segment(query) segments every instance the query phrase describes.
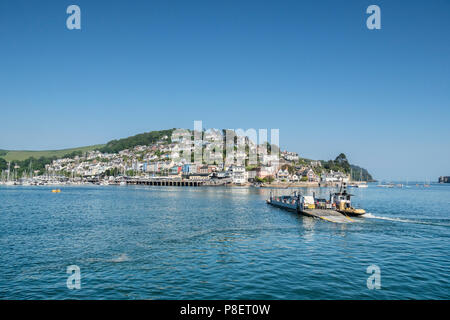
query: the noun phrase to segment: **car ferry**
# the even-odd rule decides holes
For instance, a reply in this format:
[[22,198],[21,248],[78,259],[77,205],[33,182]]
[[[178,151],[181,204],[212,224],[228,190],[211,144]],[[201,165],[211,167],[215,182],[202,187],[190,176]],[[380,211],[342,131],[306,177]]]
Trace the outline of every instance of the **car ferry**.
[[273,196],[272,192],[267,202],[270,205],[290,211],[299,213],[304,215],[337,223],[346,223],[353,222],[353,220],[345,215],[335,210],[332,204],[328,201],[323,202],[323,199],[318,199],[316,200],[314,196],[305,196],[295,192],[291,195],[287,196]]

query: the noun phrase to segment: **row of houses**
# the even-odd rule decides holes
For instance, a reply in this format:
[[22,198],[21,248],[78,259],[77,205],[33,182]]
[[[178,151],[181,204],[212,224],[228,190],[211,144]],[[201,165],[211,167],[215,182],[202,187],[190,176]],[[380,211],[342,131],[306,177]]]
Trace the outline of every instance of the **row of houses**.
[[[343,173],[331,171],[318,175],[322,170],[320,161],[313,161],[304,166],[299,166],[299,155],[294,152],[284,151],[274,154],[267,154],[267,144],[256,145],[243,136],[236,139],[247,140],[240,142],[249,144],[249,150],[256,150],[259,166],[247,171],[243,164],[249,157],[245,150],[238,149],[233,152],[233,162],[222,161],[223,152],[211,153],[216,164],[203,164],[191,163],[191,151],[188,158],[184,152],[186,149],[181,140],[172,139],[172,143],[167,142],[167,136],[161,141],[153,145],[143,146],[138,146],[111,154],[102,153],[98,151],[89,152],[84,156],[55,160],[52,164],[47,166],[48,171],[60,172],[65,171],[81,176],[94,176],[108,174],[112,171],[123,175],[168,176],[192,179],[226,178],[237,184],[242,184],[259,179],[270,177],[279,181],[292,182],[302,181],[317,182],[323,181],[327,182],[348,181],[348,177]],[[213,132],[210,137],[219,140],[220,132]],[[214,145],[203,139],[202,144],[207,148]]]
[[223,179],[228,178],[232,182],[236,184],[243,184],[247,183],[250,177],[244,166],[233,165],[226,167],[222,165],[198,165],[193,163],[179,164],[180,165],[174,164],[168,167],[165,163],[156,162],[154,163],[138,165],[140,170],[151,175],[162,174],[166,174],[173,177],[177,176],[185,178],[197,180],[214,178]]
[[275,178],[280,181],[293,182],[303,181],[312,182],[324,182],[328,183],[333,182],[347,182],[350,180],[349,176],[341,172],[336,172],[332,171],[320,174],[320,175],[315,172],[312,168],[308,167],[302,167],[296,170],[291,174],[287,168],[283,169],[281,168],[277,170],[273,167],[265,167],[263,166],[256,169],[255,176],[259,178],[264,178],[270,176]]

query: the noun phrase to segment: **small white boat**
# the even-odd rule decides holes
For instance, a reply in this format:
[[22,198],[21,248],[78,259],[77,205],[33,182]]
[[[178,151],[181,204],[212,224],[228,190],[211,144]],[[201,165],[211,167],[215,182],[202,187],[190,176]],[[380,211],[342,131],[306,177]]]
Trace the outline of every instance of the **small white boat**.
[[368,185],[366,184],[360,184],[356,186],[359,188],[368,188]]

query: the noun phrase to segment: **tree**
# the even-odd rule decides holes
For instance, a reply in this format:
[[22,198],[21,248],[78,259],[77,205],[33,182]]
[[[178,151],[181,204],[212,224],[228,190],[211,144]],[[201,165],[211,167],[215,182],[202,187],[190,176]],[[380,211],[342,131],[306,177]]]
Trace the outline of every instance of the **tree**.
[[6,170],[7,168],[7,162],[2,158],[0,158],[0,170]]
[[270,175],[268,176],[267,176],[262,180],[265,182],[269,183],[269,184],[273,182],[274,181],[274,177]]
[[281,168],[283,169],[281,170],[285,170],[287,169],[289,173],[290,175],[291,173],[291,175],[295,173],[295,167],[287,164],[285,166],[284,164]]
[[149,145],[155,143],[160,140],[165,136],[167,136],[170,138],[166,141],[170,144],[172,134],[175,129],[168,129],[170,130],[153,131],[139,134],[130,137],[117,140],[112,140],[107,143],[104,147],[100,149],[101,152],[108,153],[116,153],[123,150],[132,148],[139,145]]
[[348,163],[348,161],[346,155],[343,153],[341,153],[336,157],[335,162],[342,164],[344,163]]

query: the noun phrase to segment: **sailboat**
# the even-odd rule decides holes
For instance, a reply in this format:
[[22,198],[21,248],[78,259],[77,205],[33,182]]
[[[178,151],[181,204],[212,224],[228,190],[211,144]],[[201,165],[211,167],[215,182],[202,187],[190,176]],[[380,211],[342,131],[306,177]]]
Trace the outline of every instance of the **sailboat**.
[[15,182],[11,180],[10,179],[10,164],[12,163],[8,162],[7,178],[7,182],[6,180],[5,185],[10,185],[8,186],[15,185]]
[[361,182],[356,186],[359,188],[367,188],[368,186],[366,182],[364,181],[363,183],[362,178],[362,169],[361,167],[360,174],[360,178],[359,182]]
[[[352,182],[348,184],[348,187],[357,187],[357,184],[354,182]],[[353,181],[353,172],[351,167],[350,180],[351,181]]]
[[405,186],[403,187],[407,188],[411,188],[411,186],[409,186],[409,179],[407,179],[406,182]]

